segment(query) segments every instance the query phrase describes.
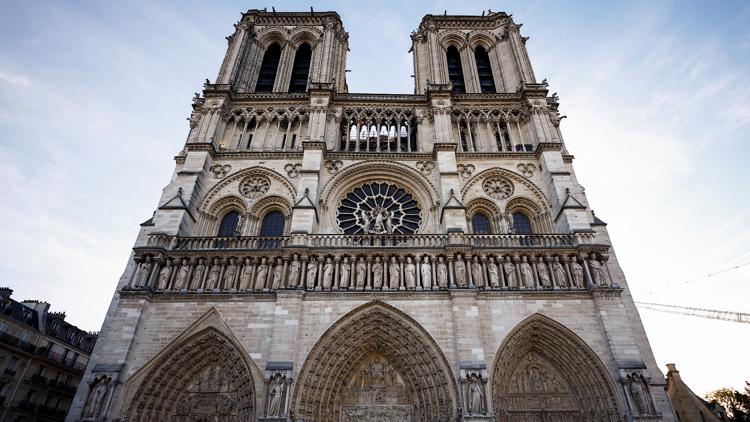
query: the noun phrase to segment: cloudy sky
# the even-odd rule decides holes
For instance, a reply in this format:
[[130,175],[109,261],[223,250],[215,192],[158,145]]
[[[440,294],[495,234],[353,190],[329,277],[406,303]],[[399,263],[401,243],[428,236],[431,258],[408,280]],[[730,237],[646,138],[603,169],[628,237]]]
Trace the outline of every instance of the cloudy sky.
[[[412,93],[410,34],[425,13],[480,14],[483,9],[505,10],[521,23],[537,78],[549,80],[551,90],[560,94],[564,136],[593,209],[608,225],[635,299],[642,301],[750,312],[750,264],[750,235],[750,144],[747,139],[750,121],[750,3],[742,1],[664,1],[609,2],[473,1],[339,1],[314,4],[315,10],[338,10],[350,34],[349,85],[351,92]],[[98,330],[141,223],[150,217],[186,137],[190,99],[206,78],[215,78],[233,25],[245,9],[275,6],[277,10],[309,10],[310,2],[281,1],[276,3],[183,1],[177,2],[3,1],[0,17],[0,216],[4,225],[0,253],[0,284],[13,287],[16,300],[31,298],[49,301],[55,311],[66,311],[70,321],[88,330]],[[750,376],[750,326],[642,310],[641,314],[660,367],[672,361],[698,394],[723,386],[740,387]],[[708,277],[713,272],[740,267]]]

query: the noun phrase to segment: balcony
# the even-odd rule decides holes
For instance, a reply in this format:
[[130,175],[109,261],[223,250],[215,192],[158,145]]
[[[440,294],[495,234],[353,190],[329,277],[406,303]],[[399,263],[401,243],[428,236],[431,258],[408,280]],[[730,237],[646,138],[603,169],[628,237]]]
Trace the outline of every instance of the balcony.
[[49,389],[59,393],[71,396],[75,395],[78,386],[71,385],[61,381],[50,380],[48,384]]
[[30,377],[26,380],[30,383],[42,386],[46,386],[49,382],[48,378],[45,377],[38,374],[35,374]]
[[614,287],[607,265],[609,244],[598,244],[594,233],[518,235],[479,235],[459,233],[442,234],[390,235],[295,234],[285,237],[179,237],[152,233],[145,246],[135,247],[138,270],[125,290],[161,292],[204,293],[229,292],[267,292],[280,289],[384,291],[462,289],[538,291],[579,290]]
[[33,353],[36,347],[36,346],[17,337],[10,335],[6,333],[0,333],[0,343],[8,345],[28,353]]
[[53,352],[49,351],[46,347],[39,347],[34,353],[40,356],[46,361],[53,364],[58,367],[63,367],[67,369],[72,369],[78,372],[84,372],[86,365],[82,363],[73,361],[58,353]]

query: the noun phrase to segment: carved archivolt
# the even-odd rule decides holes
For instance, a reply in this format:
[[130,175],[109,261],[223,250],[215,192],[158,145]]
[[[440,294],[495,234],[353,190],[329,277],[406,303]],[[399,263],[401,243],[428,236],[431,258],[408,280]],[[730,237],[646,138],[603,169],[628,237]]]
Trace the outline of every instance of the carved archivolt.
[[209,208],[213,208],[215,198],[221,194],[226,195],[240,192],[240,183],[244,182],[246,178],[260,177],[269,179],[271,189],[274,185],[278,185],[282,189],[281,195],[291,198],[296,198],[296,190],[288,180],[280,174],[267,168],[259,166],[254,166],[236,172],[225,177],[208,191],[198,207],[199,211],[207,213]]
[[232,420],[254,420],[255,414],[256,395],[249,362],[237,345],[225,335],[216,329],[209,327],[164,351],[151,362],[131,400],[126,413],[127,420],[132,421]]
[[[550,207],[549,202],[543,192],[534,184],[526,178],[519,174],[509,170],[501,168],[492,168],[480,172],[476,174],[465,183],[461,191],[462,202],[467,203],[477,194],[477,190],[471,191],[480,182],[483,186],[488,180],[497,179],[497,178],[510,180],[513,184],[514,188],[513,192],[523,195],[524,191],[534,197],[534,202],[538,204],[537,207],[543,211],[549,211]],[[509,198],[506,195],[505,199]]]
[[619,421],[618,403],[612,381],[606,369],[596,354],[585,342],[564,326],[537,313],[523,321],[508,335],[498,351],[492,378],[492,400],[495,414],[501,416],[499,420],[509,422],[545,419],[559,421]]
[[377,300],[362,306],[349,313],[331,327],[317,342],[308,356],[297,380],[294,397],[295,416],[309,422],[340,421],[342,414],[362,420],[382,420],[384,410],[391,416],[409,417],[413,421],[441,421],[456,420],[458,391],[447,360],[436,343],[417,322],[402,312]]

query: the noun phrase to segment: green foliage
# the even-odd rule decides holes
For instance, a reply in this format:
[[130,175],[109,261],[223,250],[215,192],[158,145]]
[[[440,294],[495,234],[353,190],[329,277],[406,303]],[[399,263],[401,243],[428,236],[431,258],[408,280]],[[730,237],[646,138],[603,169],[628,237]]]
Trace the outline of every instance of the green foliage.
[[726,410],[730,421],[735,422],[750,422],[750,383],[747,382],[743,392],[728,388],[722,388],[714,391],[707,394],[706,398],[710,403],[722,405]]

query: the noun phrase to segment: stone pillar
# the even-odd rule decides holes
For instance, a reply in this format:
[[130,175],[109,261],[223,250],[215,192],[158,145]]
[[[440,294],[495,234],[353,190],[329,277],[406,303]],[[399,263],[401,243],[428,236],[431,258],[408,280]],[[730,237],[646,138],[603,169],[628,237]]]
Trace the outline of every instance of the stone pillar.
[[303,144],[303,156],[298,185],[297,190],[297,196],[293,209],[291,223],[291,233],[304,233],[309,234],[313,232],[314,228],[318,221],[318,209],[317,205],[318,201],[319,177],[325,144],[322,142],[305,141]]

